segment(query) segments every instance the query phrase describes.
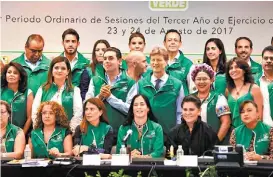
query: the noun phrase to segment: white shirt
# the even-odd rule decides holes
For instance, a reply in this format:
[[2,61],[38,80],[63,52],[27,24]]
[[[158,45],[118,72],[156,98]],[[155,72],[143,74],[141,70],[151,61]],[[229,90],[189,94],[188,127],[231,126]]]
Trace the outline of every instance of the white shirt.
[[42,57],[38,59],[39,60],[35,63],[31,63],[27,58],[25,54],[24,57],[26,64],[30,67],[32,71],[41,63]]
[[[73,105],[73,116],[70,122],[70,126],[72,131],[74,132],[76,127],[79,125],[82,119],[82,115],[83,111],[81,93],[80,95],[80,90],[78,87],[74,86]],[[38,89],[38,90],[35,96],[32,107],[32,118],[33,126],[36,124],[37,110],[41,103],[42,93],[43,93],[42,86]],[[64,90],[64,86],[62,86],[60,90],[54,95],[50,101],[55,101],[62,105],[62,93]]]
[[268,85],[271,84],[264,79],[263,78],[265,77],[264,72],[262,76],[260,79],[260,88],[263,95],[263,102],[264,106],[263,111],[263,122],[266,124],[270,126],[273,126],[273,121],[271,117],[271,113],[270,106],[269,98]]
[[[75,56],[72,60],[72,61],[69,60],[71,68],[71,71],[73,69],[78,60],[78,51]],[[64,52],[64,57],[66,57],[65,53]]]

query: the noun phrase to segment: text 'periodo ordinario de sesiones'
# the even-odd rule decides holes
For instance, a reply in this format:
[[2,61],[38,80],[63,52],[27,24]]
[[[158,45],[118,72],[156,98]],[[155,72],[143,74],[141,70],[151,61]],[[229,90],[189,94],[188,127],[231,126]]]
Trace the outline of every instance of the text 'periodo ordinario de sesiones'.
[[218,17],[210,18],[202,17],[180,18],[174,18],[166,16],[159,17],[159,16],[155,17],[141,18],[119,17],[109,17],[111,16],[99,17],[95,16],[91,17],[83,17],[79,16],[77,17],[55,16],[47,15],[43,17],[39,17],[35,15],[27,16],[22,16],[24,15],[19,16],[5,15],[4,19],[8,23],[60,23],[83,24],[99,24],[103,23],[108,24],[134,24],[138,25],[143,24],[160,24],[164,25],[169,24],[185,24],[183,25],[191,24],[195,25],[206,24],[223,24],[230,25],[234,26],[239,25],[273,24],[273,16],[271,19],[267,19],[260,17],[252,17],[240,18],[232,16],[225,18]]

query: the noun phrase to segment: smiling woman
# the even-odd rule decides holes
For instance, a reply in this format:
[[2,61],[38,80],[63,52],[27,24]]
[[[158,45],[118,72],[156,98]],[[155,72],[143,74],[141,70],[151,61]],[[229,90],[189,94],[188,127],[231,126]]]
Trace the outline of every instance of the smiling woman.
[[78,87],[72,85],[72,81],[71,80],[72,76],[70,64],[67,58],[60,56],[53,59],[50,65],[48,73],[48,78],[46,83],[39,88],[35,97],[34,102],[32,109],[32,118],[34,127],[36,123],[37,109],[42,102],[49,101],[56,101],[64,107],[67,117],[70,122],[70,128],[74,133],[76,126],[79,125],[82,118],[82,100],[80,95],[80,91]]
[[239,112],[239,107],[242,102],[246,100],[253,100],[258,104],[259,119],[262,120],[263,110],[263,97],[260,89],[258,85],[254,84],[254,80],[252,75],[251,74],[251,70],[248,64],[245,60],[236,57],[232,59],[227,63],[226,77],[227,83],[226,95],[228,98],[228,104],[231,110],[232,126],[236,128],[242,124],[241,118]]

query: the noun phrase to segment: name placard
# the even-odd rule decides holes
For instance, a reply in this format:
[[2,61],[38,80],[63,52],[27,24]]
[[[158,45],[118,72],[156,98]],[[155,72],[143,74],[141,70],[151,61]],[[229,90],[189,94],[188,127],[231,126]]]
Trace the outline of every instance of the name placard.
[[188,167],[197,167],[198,165],[198,159],[197,155],[183,155],[180,159],[180,161],[177,161],[177,165],[179,166]]
[[100,156],[99,154],[84,154],[83,157],[82,165],[100,165],[101,161]]
[[112,154],[112,160],[111,165],[116,166],[128,166],[130,163],[129,158],[129,154]]

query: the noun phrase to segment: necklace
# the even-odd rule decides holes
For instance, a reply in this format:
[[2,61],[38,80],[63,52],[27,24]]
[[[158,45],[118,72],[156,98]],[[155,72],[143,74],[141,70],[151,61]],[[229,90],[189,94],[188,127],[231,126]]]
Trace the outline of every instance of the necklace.
[[244,85],[244,83],[240,88],[238,91],[236,87],[235,88],[237,97],[238,95],[239,97],[240,92],[242,89]]

